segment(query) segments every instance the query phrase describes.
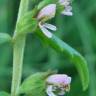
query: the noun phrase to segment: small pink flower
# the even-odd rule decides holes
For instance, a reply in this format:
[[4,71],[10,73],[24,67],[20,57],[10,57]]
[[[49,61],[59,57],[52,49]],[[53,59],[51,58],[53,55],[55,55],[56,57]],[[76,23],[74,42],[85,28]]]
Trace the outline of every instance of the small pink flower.
[[[47,20],[52,19],[53,17],[55,17],[55,13],[56,13],[56,4],[50,4],[45,7],[40,11],[39,14],[37,15],[37,19],[39,20],[39,26],[41,30],[44,33],[45,36],[47,36],[48,38],[51,38],[52,37],[52,33],[49,30],[56,31],[56,26],[53,25],[51,24],[45,23]],[[48,30],[48,29],[50,29]]]
[[[64,74],[54,74],[56,75],[52,75],[48,77],[46,81],[47,81],[48,85],[46,91],[49,96],[51,96],[64,95],[66,91],[67,93],[70,89],[71,77],[68,76]],[[56,91],[57,94],[55,94]],[[58,92],[58,90],[59,90],[59,91]]]
[[70,11],[72,11],[72,7],[70,6],[71,0],[59,0],[59,4],[63,6],[64,6],[64,10],[62,12],[63,15],[72,16],[74,14]]
[[39,18],[39,20],[47,18],[48,19],[53,19],[51,18],[55,17],[56,11],[56,4],[50,4],[46,6],[39,12],[39,13],[37,17],[38,20]]

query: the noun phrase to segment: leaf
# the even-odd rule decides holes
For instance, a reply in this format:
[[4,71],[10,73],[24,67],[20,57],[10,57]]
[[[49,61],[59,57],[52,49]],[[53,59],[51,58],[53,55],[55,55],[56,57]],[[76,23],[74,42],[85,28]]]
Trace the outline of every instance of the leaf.
[[1,91],[0,94],[0,96],[11,96],[9,94],[3,91]]
[[86,90],[88,88],[89,82],[89,74],[88,70],[87,63],[83,56],[74,49],[67,44],[63,41],[59,39],[59,38],[54,35],[53,34],[52,38],[48,38],[43,34],[44,33],[39,30],[38,29],[36,33],[42,41],[43,42],[47,43],[48,44],[55,50],[60,53],[62,53],[66,56],[67,56],[68,59],[72,62],[73,62],[73,63],[76,68],[78,72],[82,82],[83,90]]
[[28,96],[46,96],[46,92],[45,94],[46,90],[46,78],[50,75],[55,73],[51,71],[47,71],[49,72],[39,72],[34,74],[30,76],[26,79],[25,79],[20,88],[19,93],[23,93],[24,95],[24,93]]
[[10,35],[9,35],[6,33],[0,33],[0,44],[6,43],[11,41],[11,39]]

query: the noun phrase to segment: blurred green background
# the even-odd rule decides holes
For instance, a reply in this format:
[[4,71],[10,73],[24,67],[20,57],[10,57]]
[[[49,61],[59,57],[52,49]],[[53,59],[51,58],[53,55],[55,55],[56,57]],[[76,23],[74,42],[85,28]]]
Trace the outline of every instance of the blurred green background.
[[[71,46],[80,52],[86,59],[87,60],[90,73],[90,84],[88,90],[85,92],[82,91],[81,81],[75,68],[71,62],[70,62],[60,54],[57,53],[52,49],[48,46],[43,45],[38,37],[33,34],[28,36],[27,37],[25,52],[24,56],[24,61],[23,78],[33,73],[40,71],[45,71],[49,69],[59,70],[57,71],[60,73],[66,73],[70,76],[72,77],[72,82],[71,89],[70,93],[65,96],[96,96],[96,0],[74,0],[73,5],[73,14],[75,14],[71,17],[59,15],[60,16],[56,16],[56,18],[52,20],[53,24],[55,23],[58,28],[58,30],[55,34],[70,45]],[[11,35],[12,36],[15,26],[17,16],[19,5],[20,0],[0,0],[0,32],[5,32]],[[1,46],[0,44],[0,91],[3,90],[10,92],[11,83],[12,67],[12,46],[9,44],[4,44]],[[41,0],[37,0],[39,1]]]

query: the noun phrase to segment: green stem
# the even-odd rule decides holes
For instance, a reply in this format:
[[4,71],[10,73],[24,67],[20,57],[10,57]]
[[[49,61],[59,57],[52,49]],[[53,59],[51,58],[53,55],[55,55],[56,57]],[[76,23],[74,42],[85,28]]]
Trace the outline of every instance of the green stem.
[[[11,95],[12,96],[18,96],[19,87],[21,82],[22,73],[23,61],[24,53],[25,43],[26,37],[24,36],[20,37],[19,38],[15,40],[13,48],[13,69],[12,80]],[[17,23],[20,19],[25,13],[26,11],[27,13],[28,8],[28,4],[29,0],[21,0],[19,10],[17,21]],[[13,39],[17,34],[17,31],[15,30]]]
[[19,39],[17,43],[17,40],[15,44],[14,43],[13,54],[13,74],[12,83],[11,96],[17,96],[19,88],[21,81],[22,72],[23,62],[23,56],[24,58],[23,54],[24,56],[23,52],[24,54],[25,41],[25,37],[23,37]]

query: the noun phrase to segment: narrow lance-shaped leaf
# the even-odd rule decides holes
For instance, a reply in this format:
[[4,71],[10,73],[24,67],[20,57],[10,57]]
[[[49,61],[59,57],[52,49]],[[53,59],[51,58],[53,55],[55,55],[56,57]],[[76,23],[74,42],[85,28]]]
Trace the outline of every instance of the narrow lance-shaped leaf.
[[74,49],[67,44],[63,41],[59,39],[59,38],[54,35],[53,34],[52,38],[48,38],[39,30],[37,30],[36,34],[39,36],[42,41],[48,44],[54,49],[59,52],[62,53],[67,56],[70,61],[73,62],[73,63],[77,69],[78,72],[80,76],[82,82],[83,90],[86,90],[88,88],[89,80],[89,74],[88,70],[87,63],[83,56]]
[[0,33],[0,44],[6,43],[11,41],[11,36],[6,33]]

